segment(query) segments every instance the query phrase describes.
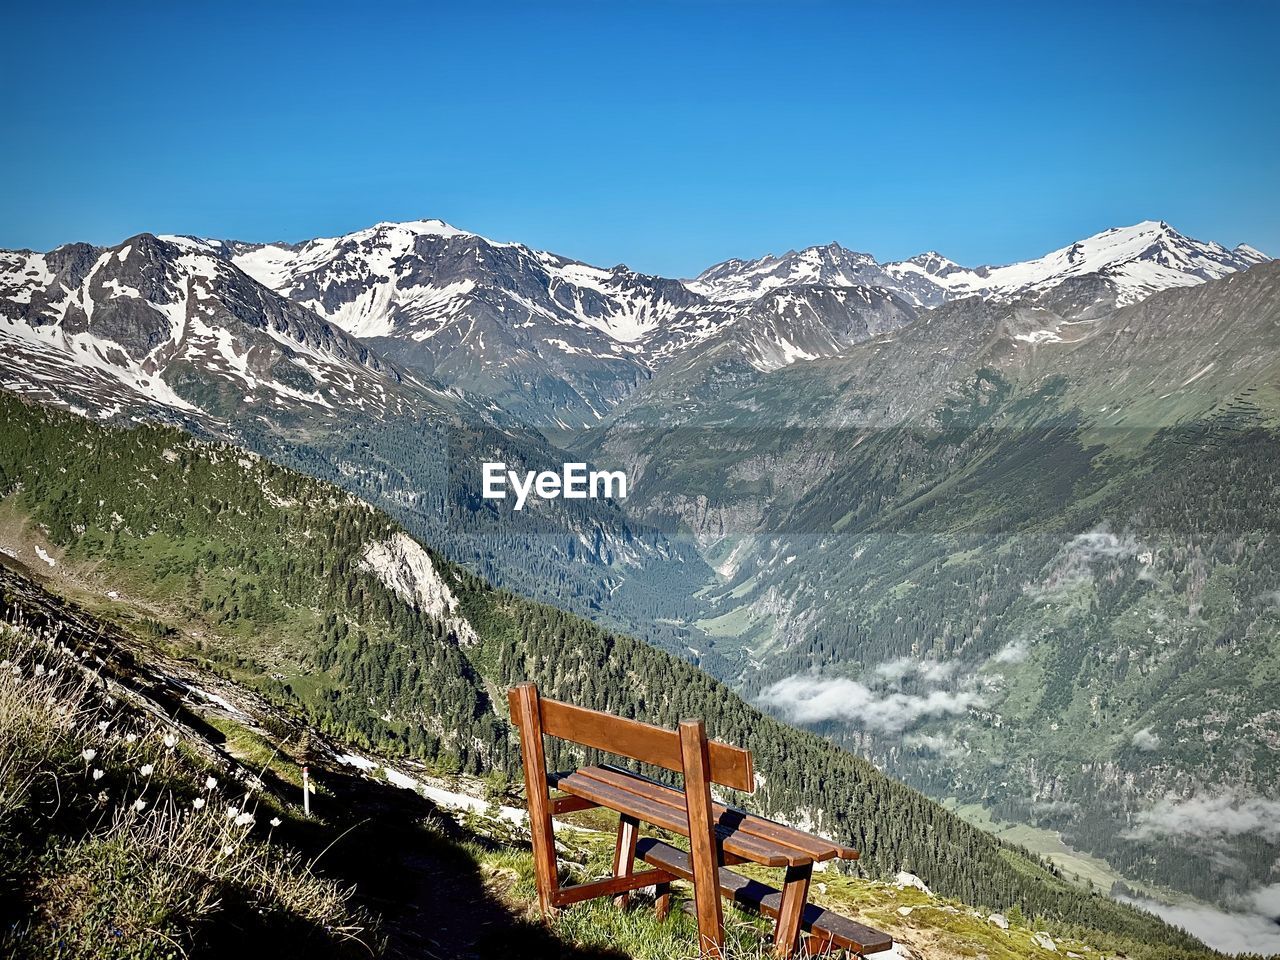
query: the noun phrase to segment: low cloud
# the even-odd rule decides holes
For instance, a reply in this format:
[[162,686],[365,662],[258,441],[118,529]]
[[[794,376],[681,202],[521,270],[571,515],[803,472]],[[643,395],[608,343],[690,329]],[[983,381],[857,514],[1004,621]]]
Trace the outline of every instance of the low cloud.
[[964,715],[968,709],[982,705],[982,696],[974,690],[949,691],[938,689],[919,694],[875,689],[861,682],[846,678],[825,678],[814,676],[794,675],[772,685],[761,694],[760,701],[794,723],[814,723],[833,720],[854,723],[873,730],[896,734],[927,718]]
[[1280,842],[1280,801],[1244,794],[1235,790],[1222,790],[1186,799],[1166,797],[1150,809],[1139,814],[1133,828],[1124,834],[1128,839],[1147,840],[1164,837],[1195,837],[1200,839],[1256,835],[1270,842]]
[[896,684],[909,677],[915,676],[928,683],[940,683],[950,678],[956,671],[959,665],[954,661],[947,662],[931,660],[921,660],[908,657],[902,657],[877,665],[872,671],[873,676],[890,684]]
[[1076,813],[1081,808],[1077,802],[1064,800],[1043,800],[1031,803],[1030,810],[1034,815],[1042,817],[1059,817]]
[[905,736],[903,740],[904,746],[924,750],[944,756],[952,756],[960,752],[958,745],[949,736],[930,734],[915,733]]
[[900,682],[915,671],[920,662],[910,657],[901,657],[877,665],[872,670],[872,675],[876,678],[892,684]]
[[1099,562],[1129,559],[1137,556],[1146,550],[1131,533],[1116,535],[1104,524],[1092,530],[1075,536],[1065,544],[1053,561],[1051,570],[1042,582],[1026,585],[1025,592],[1037,600],[1052,601],[1060,598],[1077,588],[1093,582],[1093,565]]
[[1248,903],[1258,912],[1270,917],[1275,918],[1280,922],[1280,882],[1254,891],[1248,897]]
[[991,658],[991,662],[1001,664],[1015,664],[1026,660],[1030,652],[1030,643],[1025,639],[1018,639],[1009,643],[994,654]]
[[1158,750],[1161,745],[1161,738],[1149,727],[1145,727],[1135,732],[1132,738],[1132,745],[1136,748],[1142,751],[1151,752]]
[[1240,911],[1229,911],[1207,905],[1171,905],[1145,899],[1124,897],[1118,899],[1154,913],[1176,926],[1183,928],[1213,948],[1229,954],[1259,954],[1265,956],[1280,953],[1280,923],[1275,919],[1280,913],[1280,883],[1256,891],[1240,902]]

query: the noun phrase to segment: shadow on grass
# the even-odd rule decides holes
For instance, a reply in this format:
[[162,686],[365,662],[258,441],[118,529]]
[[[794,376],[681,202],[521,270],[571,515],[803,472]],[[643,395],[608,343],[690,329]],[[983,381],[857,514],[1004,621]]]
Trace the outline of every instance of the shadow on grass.
[[[200,930],[197,956],[252,960],[267,958],[374,956],[420,960],[628,960],[627,954],[614,950],[576,947],[563,942],[548,929],[517,914],[484,882],[479,865],[462,843],[505,848],[467,832],[423,796],[339,767],[322,771],[324,820],[291,820],[278,834],[281,841],[317,863],[317,871],[353,888],[355,901],[380,921],[368,947],[353,941],[335,953],[331,932],[283,909],[249,907],[251,898],[229,888],[223,892],[217,920]],[[29,572],[0,561],[0,619],[17,619],[34,631],[50,630],[73,649],[94,657],[101,673],[135,692],[216,748],[224,747],[226,736],[191,707],[187,689],[134,651],[127,635],[117,626],[94,617],[78,605],[48,593]],[[9,942],[30,920],[30,905],[20,878],[0,875],[0,955],[10,956]],[[259,772],[268,792],[283,800],[294,797],[298,789],[269,768]],[[0,854],[7,839],[0,830]]]
[[324,772],[328,825],[302,823],[294,829],[305,835],[291,838],[320,858],[319,868],[330,875],[355,884],[357,900],[383,918],[386,956],[432,960],[495,960],[555,958],[570,960],[625,960],[629,955],[615,950],[576,947],[564,943],[542,925],[516,915],[487,885],[473,856],[461,843],[503,849],[499,844],[464,831],[445,812],[434,818],[430,829],[422,824],[437,808],[416,793],[340,770]]

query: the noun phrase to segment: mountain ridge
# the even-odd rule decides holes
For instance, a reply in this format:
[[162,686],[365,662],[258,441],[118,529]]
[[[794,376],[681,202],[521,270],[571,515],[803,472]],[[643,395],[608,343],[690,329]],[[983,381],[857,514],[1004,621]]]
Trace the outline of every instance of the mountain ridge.
[[[726,260],[685,281],[639,273],[621,264],[607,269],[517,243],[493,240],[436,219],[385,222],[343,235],[295,242],[258,243],[169,235],[154,242],[175,245],[192,264],[208,257],[228,264],[386,361],[429,385],[455,389],[490,403],[555,438],[590,428],[665,368],[724,335],[739,342],[743,358],[763,369],[836,354],[877,327],[851,320],[839,291],[877,291],[896,299],[897,323],[966,296],[1046,305],[1063,314],[1084,316],[1138,301],[1158,290],[1204,282],[1265,261],[1267,257],[1244,243],[1233,249],[1189,239],[1159,220],[1107,230],[1033,260],[1000,266],[964,267],[933,251],[886,263],[833,243],[755,260]],[[69,306],[45,295],[79,284],[83,257],[108,249],[69,244],[48,253],[7,252],[0,261],[0,311],[35,328],[45,326],[40,312]]]

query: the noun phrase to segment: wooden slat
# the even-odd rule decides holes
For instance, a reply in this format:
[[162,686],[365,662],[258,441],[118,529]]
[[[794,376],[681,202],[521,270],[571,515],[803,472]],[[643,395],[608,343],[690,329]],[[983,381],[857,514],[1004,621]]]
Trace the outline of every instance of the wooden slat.
[[687,720],[680,723],[679,730],[690,843],[698,929],[702,956],[716,960],[723,955],[724,929],[718,884],[719,861],[717,854],[716,832],[710,792],[710,769],[709,746],[703,720]]
[[[690,836],[686,811],[673,808],[584,775],[581,770],[572,774],[557,777],[555,784],[558,789],[582,797],[619,812],[630,814],[645,822],[685,837]],[[807,862],[812,859],[793,850],[773,844],[751,835],[717,829],[717,834],[726,852],[761,865],[778,867]]]
[[[735,829],[806,853],[815,861],[824,861],[838,857],[844,859],[858,859],[856,850],[815,835],[727,806],[715,804],[718,825],[727,829]],[[629,771],[607,765],[583,768],[577,772],[638,793],[669,806],[683,808],[683,796],[680,791]]]
[[562,887],[555,893],[555,907],[564,906],[585,900],[616,895],[649,886],[655,886],[670,882],[674,878],[668,871],[656,869],[621,877],[613,877],[602,880]]
[[[679,736],[674,731],[590,709],[543,698],[540,702],[542,730],[548,735],[677,772],[682,772]],[[754,791],[754,778],[750,751],[717,741],[709,741],[710,777],[712,782],[747,793]],[[513,722],[523,722],[513,713]]]
[[[814,858],[810,853],[739,829],[736,822],[715,824],[716,835],[721,839],[725,851],[754,863],[767,866],[782,866],[811,862]],[[647,810],[661,809],[654,816],[675,816],[679,818],[680,829],[675,831],[687,837],[685,794],[674,790],[675,803],[668,797],[659,798],[654,794],[637,792],[634,781],[599,767],[587,767],[576,771],[574,783],[580,785],[583,779],[595,780],[605,786],[621,793],[613,795],[622,803],[644,803]],[[647,821],[662,826],[654,820]]]
[[[872,953],[893,948],[893,939],[886,934],[813,904],[807,904],[801,916],[801,928],[839,948],[862,953]],[[781,907],[782,896],[779,891],[765,884],[744,877],[726,868],[721,868],[718,873],[721,894],[737,903],[776,919]],[[642,837],[637,844],[637,856],[651,865],[686,880],[692,878],[691,864],[687,853],[654,838]]]

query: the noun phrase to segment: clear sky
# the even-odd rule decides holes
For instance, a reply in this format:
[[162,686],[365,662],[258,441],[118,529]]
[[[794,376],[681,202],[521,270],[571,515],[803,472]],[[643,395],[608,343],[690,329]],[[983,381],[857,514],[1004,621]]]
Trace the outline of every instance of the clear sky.
[[517,240],[604,265],[622,262],[650,272],[688,276],[715,261],[831,241],[893,259],[931,247],[969,264],[1025,259],[1112,225],[1162,218],[1192,236],[1280,252],[1280,2],[1018,3],[616,2],[250,3],[12,4],[6,14],[0,206],[0,246],[45,249],[73,239],[113,243],[141,230],[263,240],[335,235],[379,221],[438,217],[497,239]]

